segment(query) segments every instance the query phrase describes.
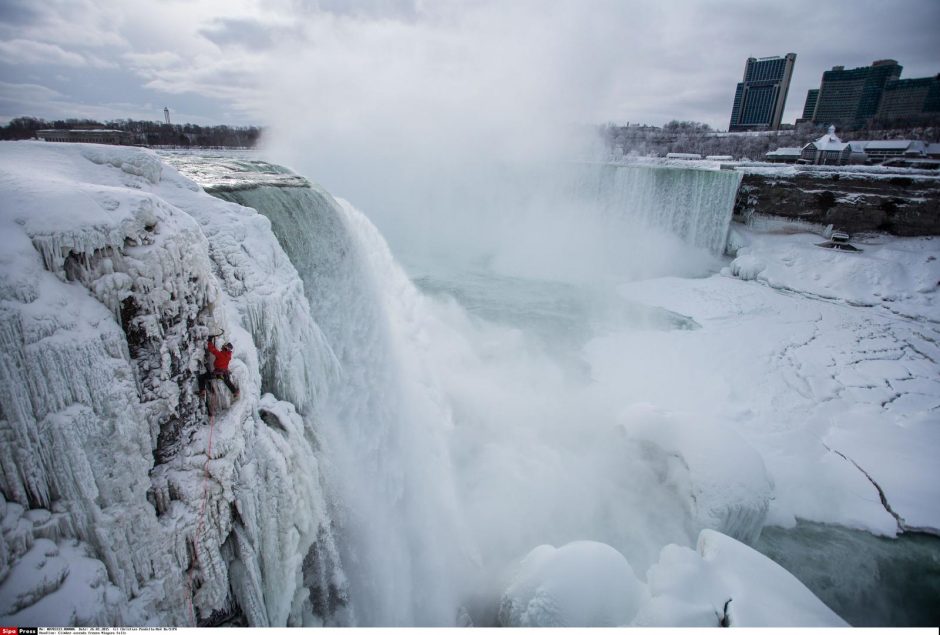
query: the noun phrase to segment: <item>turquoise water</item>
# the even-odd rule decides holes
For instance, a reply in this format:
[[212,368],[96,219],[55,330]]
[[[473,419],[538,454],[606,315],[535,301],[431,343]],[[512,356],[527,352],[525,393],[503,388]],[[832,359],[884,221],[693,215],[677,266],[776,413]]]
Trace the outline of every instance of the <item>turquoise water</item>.
[[940,622],[940,537],[921,534],[904,534],[895,539],[879,537],[866,532],[838,526],[800,521],[793,529],[765,527],[755,548],[786,568],[838,614],[854,626],[937,626]]
[[471,314],[484,320],[523,331],[536,337],[547,351],[562,354],[575,354],[591,339],[613,331],[627,329],[651,329],[655,330],[696,329],[700,326],[689,317],[659,308],[628,301],[617,294],[614,289],[596,288],[571,283],[506,276],[483,271],[438,273],[413,275],[412,279],[418,288],[432,297],[452,298]]

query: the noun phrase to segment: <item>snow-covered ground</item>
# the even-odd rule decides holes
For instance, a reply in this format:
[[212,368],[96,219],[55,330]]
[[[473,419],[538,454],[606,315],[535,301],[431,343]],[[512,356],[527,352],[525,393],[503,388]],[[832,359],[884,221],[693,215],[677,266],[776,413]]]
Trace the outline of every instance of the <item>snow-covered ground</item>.
[[[626,285],[621,291],[630,298],[691,316],[703,327],[698,331],[668,331],[636,337],[630,344],[654,361],[646,380],[628,390],[656,404],[676,404],[726,421],[760,452],[776,485],[768,522],[789,527],[798,518],[851,526],[887,535],[914,528],[940,534],[940,468],[934,458],[940,435],[940,237],[904,239],[880,237],[854,243],[865,250],[858,254],[819,248],[820,235],[757,234],[739,228],[747,245],[721,274],[702,279],[657,279]],[[605,358],[603,341],[594,345],[597,363],[616,365],[619,361]]]

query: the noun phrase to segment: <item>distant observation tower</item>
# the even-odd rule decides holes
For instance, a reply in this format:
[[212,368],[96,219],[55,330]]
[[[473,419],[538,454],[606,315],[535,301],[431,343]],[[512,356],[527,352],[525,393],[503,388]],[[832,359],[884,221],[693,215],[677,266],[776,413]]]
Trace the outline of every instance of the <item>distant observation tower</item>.
[[165,106],[164,110],[165,122],[165,123],[169,125],[171,123],[170,118],[170,113],[168,107]]

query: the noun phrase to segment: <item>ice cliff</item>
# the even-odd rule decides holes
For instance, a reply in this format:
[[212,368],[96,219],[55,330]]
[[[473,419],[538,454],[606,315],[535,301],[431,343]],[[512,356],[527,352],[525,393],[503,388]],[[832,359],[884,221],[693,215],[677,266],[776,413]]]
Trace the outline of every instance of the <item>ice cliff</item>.
[[[53,622],[65,624],[242,623],[257,625],[348,624],[352,614],[323,489],[315,423],[316,376],[330,372],[331,354],[318,337],[298,275],[271,232],[269,222],[254,211],[213,198],[148,152],[136,149],[16,143],[0,149],[0,221],[3,225],[0,278],[0,510],[4,539],[0,544],[0,614],[21,625]],[[196,377],[203,365],[205,336],[220,329],[236,348],[232,369],[242,397],[212,421],[196,393]]]

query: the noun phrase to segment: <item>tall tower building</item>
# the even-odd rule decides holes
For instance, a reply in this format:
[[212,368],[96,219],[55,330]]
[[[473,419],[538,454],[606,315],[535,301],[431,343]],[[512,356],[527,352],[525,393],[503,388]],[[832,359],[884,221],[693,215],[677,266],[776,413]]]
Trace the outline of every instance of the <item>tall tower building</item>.
[[729,131],[737,131],[779,129],[796,57],[796,53],[789,53],[782,57],[748,58],[745,67],[743,81],[737,84],[729,127]]
[[812,120],[818,100],[820,89],[808,89],[807,96],[804,105],[804,109],[801,118],[805,120]]
[[876,115],[886,84],[890,81],[899,79],[903,67],[894,60],[887,59],[876,61],[870,66],[847,70],[842,66],[836,66],[823,74],[813,120],[816,124],[835,125],[841,128],[859,127]]

